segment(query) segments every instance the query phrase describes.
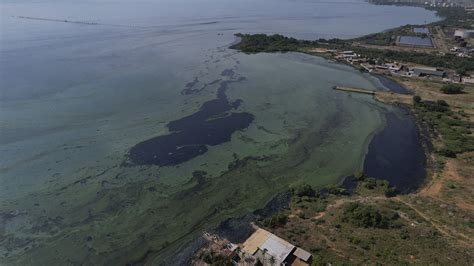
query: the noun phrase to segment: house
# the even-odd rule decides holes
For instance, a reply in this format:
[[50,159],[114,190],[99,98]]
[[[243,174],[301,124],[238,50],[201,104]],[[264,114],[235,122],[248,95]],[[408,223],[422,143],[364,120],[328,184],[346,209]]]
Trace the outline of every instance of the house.
[[298,247],[296,247],[292,244],[281,238],[263,229],[259,228],[243,243],[242,250],[245,253],[259,261],[264,265],[282,265],[307,266],[311,264],[312,255],[308,252]]
[[418,77],[429,76],[440,77],[440,78],[444,77],[445,73],[445,72],[436,68],[414,67],[416,68],[413,68],[413,75]]
[[342,58],[348,60],[355,59],[353,58],[357,58],[360,56],[352,51],[343,51],[338,53],[337,58]]

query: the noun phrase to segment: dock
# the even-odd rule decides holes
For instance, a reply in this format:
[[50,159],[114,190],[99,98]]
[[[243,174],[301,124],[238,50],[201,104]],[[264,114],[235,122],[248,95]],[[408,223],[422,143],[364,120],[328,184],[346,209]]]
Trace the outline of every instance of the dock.
[[376,93],[376,91],[363,89],[357,88],[348,87],[338,86],[334,86],[333,89],[336,90],[348,92],[359,93],[373,95],[377,94]]

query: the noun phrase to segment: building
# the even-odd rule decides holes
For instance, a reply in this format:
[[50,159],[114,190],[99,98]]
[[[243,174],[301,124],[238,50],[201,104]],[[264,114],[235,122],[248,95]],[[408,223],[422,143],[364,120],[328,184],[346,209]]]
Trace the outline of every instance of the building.
[[310,265],[312,257],[310,253],[300,248],[295,246],[283,239],[263,229],[259,228],[243,243],[242,250],[243,252],[259,261],[264,265],[271,265],[306,266]]
[[389,70],[393,72],[397,72],[401,70],[403,67],[403,65],[395,63],[393,64],[385,64],[388,69]]
[[465,39],[470,38],[474,38],[474,30],[460,29],[456,29],[458,30],[455,30],[454,36],[457,37]]
[[464,77],[462,80],[463,83],[468,84],[474,84],[474,78],[470,77]]
[[443,78],[445,76],[445,72],[436,68],[428,68],[416,67],[414,68],[413,69],[413,76],[423,77],[426,76],[431,76]]

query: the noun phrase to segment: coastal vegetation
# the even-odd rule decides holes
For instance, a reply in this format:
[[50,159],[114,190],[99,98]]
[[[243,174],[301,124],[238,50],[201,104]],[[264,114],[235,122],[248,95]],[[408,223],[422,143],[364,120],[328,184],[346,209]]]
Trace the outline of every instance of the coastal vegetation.
[[373,178],[368,176],[362,172],[354,175],[358,182],[357,190],[356,190],[359,194],[368,195],[383,195],[387,197],[392,197],[396,196],[398,192],[396,188],[390,184],[387,180],[382,180]]
[[[292,197],[290,208],[262,221],[260,225],[293,243],[312,252],[315,265],[353,263],[416,264],[468,264],[474,261],[471,241],[473,234],[472,222],[474,218],[468,210],[472,209],[472,181],[465,179],[474,173],[473,160],[474,148],[473,123],[471,119],[471,87],[454,84],[446,85],[440,81],[402,78],[414,84],[415,92],[422,91],[421,95],[408,96],[405,104],[413,110],[419,122],[423,137],[430,138],[425,142],[428,161],[428,180],[425,188],[411,195],[399,195],[397,189],[386,182],[361,173],[354,175],[357,185],[350,194],[345,188],[333,187],[315,189],[304,183],[291,188]],[[402,62],[439,68],[462,75],[467,75],[474,70],[474,60],[432,50],[386,49],[370,45],[390,46],[396,43],[395,35],[424,35],[411,33],[413,26],[407,25],[396,29],[351,40],[323,39],[312,41],[300,40],[280,35],[251,34],[237,34],[241,41],[232,47],[246,53],[298,52],[321,55],[321,50],[325,51],[323,55],[332,58],[334,54],[331,50],[352,51],[371,62]],[[461,27],[473,17],[460,8],[441,8],[436,11],[445,19],[430,25],[438,33],[453,27]]]
[[357,189],[351,194],[330,194],[326,188],[315,189],[305,184],[298,186],[307,191],[315,191],[307,195],[297,196],[297,189],[292,192],[292,202],[289,210],[285,211],[287,218],[284,224],[275,227],[263,226],[268,230],[298,246],[310,251],[313,255],[313,265],[325,265],[329,263],[338,265],[351,264],[444,264],[449,263],[460,264],[472,262],[469,249],[464,245],[457,245],[441,231],[437,224],[428,219],[420,210],[424,206],[430,209],[432,217],[443,217],[448,212],[455,212],[449,225],[459,230],[469,225],[469,214],[450,206],[436,205],[436,202],[416,198],[412,199],[408,196],[384,197],[383,190],[378,190],[377,181],[361,173],[355,174]]
[[209,265],[214,266],[231,266],[233,265],[230,258],[216,253],[212,251],[206,251],[208,250],[201,252],[201,254],[199,254],[199,258]]
[[[425,143],[428,160],[428,172],[431,177],[424,188],[410,195],[397,195],[397,189],[386,182],[361,173],[354,175],[357,187],[350,193],[344,188],[329,187],[318,190],[304,183],[291,188],[292,198],[290,209],[279,213],[261,225],[299,246],[312,251],[315,265],[353,263],[368,264],[472,264],[474,257],[472,253],[473,222],[472,209],[472,181],[467,180],[474,172],[473,162],[474,144],[472,114],[471,87],[454,84],[447,85],[427,78],[423,80],[414,78],[410,82],[415,85],[415,92],[424,91],[422,95],[407,96],[408,101],[403,103],[410,107],[415,113],[424,137],[431,138]],[[280,35],[248,34],[238,34],[242,41],[232,47],[246,53],[275,52],[300,52],[320,55],[324,49],[326,54],[332,54],[331,50],[350,50],[372,62],[403,62],[452,70],[463,76],[474,70],[474,60],[432,50],[370,48],[370,45],[387,46],[395,44],[396,35],[413,35],[424,37],[424,35],[412,33],[412,25],[407,25],[396,29],[351,40],[327,40],[305,41]],[[473,15],[460,8],[436,8],[437,14],[445,19],[431,24],[436,33],[448,30],[452,27],[471,27]],[[359,43],[370,44],[366,46]]]
[[440,155],[448,157],[456,157],[457,154],[474,151],[474,137],[471,130],[474,126],[474,124],[463,116],[463,111],[455,112],[451,110],[449,105],[443,100],[439,100],[435,102],[431,101],[424,101],[420,99],[417,103],[415,100],[415,110],[420,120],[424,122],[434,131],[441,135],[443,141],[443,145],[437,151]]
[[234,36],[241,38],[240,41],[229,48],[239,50],[245,53],[256,53],[265,52],[269,53],[274,52],[284,52],[297,51],[304,47],[310,47],[316,45],[317,42],[309,41],[303,41],[277,34],[272,35],[260,34],[243,34],[239,33]]
[[410,62],[423,65],[435,67],[453,69],[460,73],[465,73],[468,71],[474,71],[474,61],[470,58],[463,58],[448,54],[444,55],[440,55],[435,53],[427,53],[408,51],[396,51],[390,50],[374,49],[357,46],[352,46],[350,40],[333,39],[329,40],[322,39],[315,41],[301,40],[276,34],[277,35],[253,34],[242,34],[240,33],[235,35],[240,38],[240,42],[232,46],[231,49],[236,49],[248,54],[266,52],[264,53],[283,52],[302,52],[312,54],[312,49],[318,48],[335,49],[350,49],[364,57],[372,59],[391,60],[405,62]]

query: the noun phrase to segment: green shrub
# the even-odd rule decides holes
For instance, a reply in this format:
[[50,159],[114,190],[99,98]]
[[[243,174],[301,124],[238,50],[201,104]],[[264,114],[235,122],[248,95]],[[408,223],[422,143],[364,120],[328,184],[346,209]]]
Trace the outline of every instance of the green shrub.
[[309,197],[313,197],[316,195],[316,191],[308,184],[302,184],[295,186],[290,189],[291,193],[299,197],[305,197],[303,196]]
[[413,96],[413,101],[414,105],[416,105],[420,103],[421,103],[422,99],[420,96],[416,95]]
[[399,218],[398,213],[392,211],[390,212],[383,212],[376,209],[370,205],[363,205],[360,203],[349,203],[344,207],[343,213],[342,220],[351,224],[358,227],[371,228],[377,228],[386,229],[392,227],[395,221]]
[[395,187],[389,186],[384,189],[384,195],[387,197],[393,197],[397,195],[397,189]]
[[442,92],[446,94],[458,94],[463,93],[464,87],[460,85],[456,84],[447,84],[449,85],[445,85],[439,90]]
[[363,183],[364,187],[368,189],[372,189],[376,188],[377,184],[377,182],[374,178],[370,177],[368,178],[366,178]]

